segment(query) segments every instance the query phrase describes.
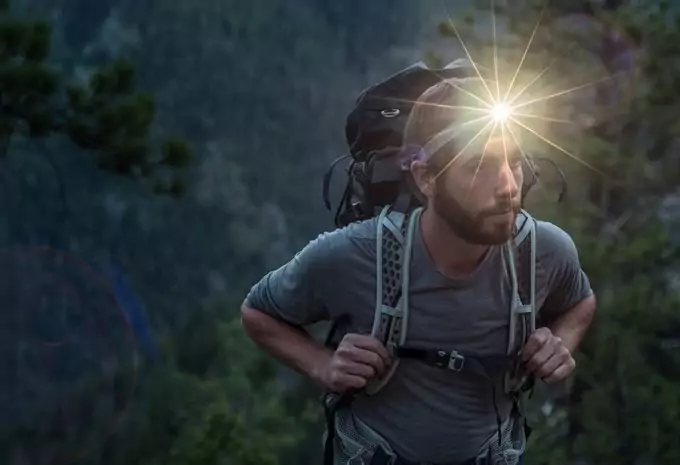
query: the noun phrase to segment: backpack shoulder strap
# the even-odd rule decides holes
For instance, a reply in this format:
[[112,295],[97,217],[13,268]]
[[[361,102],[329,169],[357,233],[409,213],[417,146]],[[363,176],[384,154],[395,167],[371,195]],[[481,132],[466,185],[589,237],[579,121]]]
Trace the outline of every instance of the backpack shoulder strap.
[[518,217],[518,229],[514,239],[517,261],[516,260],[517,288],[518,296],[522,306],[531,308],[525,309],[525,312],[532,314],[531,331],[535,331],[535,314],[537,310],[535,301],[536,289],[536,220],[527,212],[523,209]]
[[[410,280],[410,265],[415,227],[422,208],[403,213],[386,205],[382,210],[378,220],[376,244],[376,301],[373,326],[371,334],[384,344],[393,355],[396,348],[405,343],[408,327],[408,291]],[[364,391],[370,395],[376,393],[388,382],[398,365],[400,359],[396,358],[387,373],[382,378],[371,382]]]
[[[421,211],[420,207],[411,212],[402,210],[399,206],[393,208],[388,205],[383,208],[378,219],[376,245],[376,303],[372,335],[380,340],[392,353],[405,342],[408,319],[408,289],[410,277],[409,272],[415,226]],[[324,465],[334,465],[334,439],[336,435],[336,412],[354,401],[355,390],[339,395],[327,391],[322,398],[326,421],[326,436],[324,442]],[[368,395],[375,394],[388,382],[396,369],[399,360],[396,356],[390,368],[382,378],[371,381],[362,391]],[[329,344],[332,337],[329,332],[326,343]]]
[[[410,280],[410,264],[415,228],[422,208],[417,208],[410,213],[402,213],[386,205],[382,210],[378,219],[376,239],[376,300],[373,325],[371,334],[384,344],[393,355],[405,343],[408,330],[409,311],[408,292]],[[523,209],[518,218],[518,228],[515,237],[503,246],[505,262],[509,272],[511,288],[511,305],[508,344],[508,355],[515,355],[522,349],[528,338],[535,329],[535,245],[536,241],[535,220]],[[399,357],[395,357],[394,363],[383,377],[372,382],[366,387],[365,392],[370,395],[377,393],[389,380],[399,365]],[[506,377],[506,390],[515,392],[525,381],[514,368]]]
[[[536,221],[527,211],[522,210],[517,219],[517,232],[513,240],[508,242],[504,248],[504,253],[511,286],[511,308],[507,351],[510,356],[518,354],[523,348],[529,337],[536,330],[536,315],[537,309],[535,297],[536,293]],[[518,371],[517,366],[506,378],[506,391],[516,391],[527,381]]]
[[517,238],[517,253],[518,295],[522,304],[530,306],[532,318],[530,328],[531,332],[535,331],[536,314],[538,310],[536,304],[536,221],[528,212],[522,211],[525,218],[523,225],[522,230],[518,231],[523,236]]

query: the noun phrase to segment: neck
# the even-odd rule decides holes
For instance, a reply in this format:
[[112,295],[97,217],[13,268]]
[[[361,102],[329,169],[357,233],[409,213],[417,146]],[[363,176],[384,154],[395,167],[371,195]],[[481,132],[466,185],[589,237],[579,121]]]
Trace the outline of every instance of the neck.
[[430,208],[426,208],[422,214],[420,224],[422,237],[426,248],[439,271],[445,276],[453,278],[468,275],[474,271],[484,257],[490,246],[474,244],[465,241],[452,230],[447,223]]

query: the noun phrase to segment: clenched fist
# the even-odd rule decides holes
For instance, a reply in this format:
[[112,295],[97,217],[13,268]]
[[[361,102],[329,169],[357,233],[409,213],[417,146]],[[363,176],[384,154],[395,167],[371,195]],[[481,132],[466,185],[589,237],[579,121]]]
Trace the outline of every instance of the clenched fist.
[[371,336],[349,333],[343,338],[329,362],[322,371],[322,382],[331,392],[342,393],[350,389],[362,389],[370,379],[382,375],[391,363],[391,358],[386,349],[378,340]]
[[548,384],[558,382],[564,380],[572,373],[575,368],[576,364],[570,352],[563,344],[561,339],[553,334],[548,328],[543,327],[536,330],[530,337],[522,352],[522,361],[526,362],[526,368],[528,373],[534,374]]

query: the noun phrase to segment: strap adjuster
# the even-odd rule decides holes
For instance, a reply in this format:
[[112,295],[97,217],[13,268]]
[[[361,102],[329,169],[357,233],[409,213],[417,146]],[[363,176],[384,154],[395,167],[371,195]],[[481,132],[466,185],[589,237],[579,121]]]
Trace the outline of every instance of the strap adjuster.
[[434,363],[438,366],[447,368],[453,371],[458,372],[462,371],[465,361],[465,357],[458,352],[454,350],[447,352],[443,350],[437,350],[437,361]]
[[449,359],[448,368],[454,371],[459,372],[464,368],[465,357],[458,353],[457,351],[453,350],[450,355]]

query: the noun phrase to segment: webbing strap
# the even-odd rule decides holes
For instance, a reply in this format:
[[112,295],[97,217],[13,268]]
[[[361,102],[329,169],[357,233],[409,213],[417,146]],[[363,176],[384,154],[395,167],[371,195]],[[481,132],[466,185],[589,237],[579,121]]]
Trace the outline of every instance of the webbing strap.
[[397,212],[393,212],[392,214],[385,216],[383,221],[382,226],[386,227],[400,245],[403,246],[404,242],[404,237],[402,232],[402,228],[404,223],[404,216],[406,215]]
[[399,347],[396,351],[397,357],[416,359],[429,365],[458,372],[468,372],[489,379],[502,375],[515,364],[515,359],[506,355],[492,356],[474,356],[467,354],[463,354],[455,350],[427,349],[408,347]]

